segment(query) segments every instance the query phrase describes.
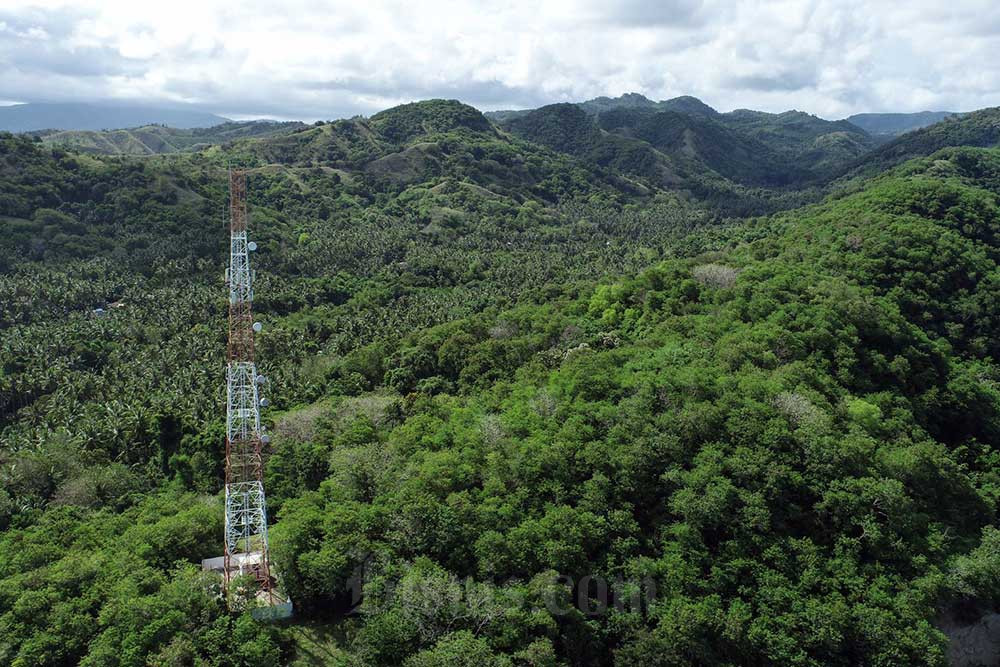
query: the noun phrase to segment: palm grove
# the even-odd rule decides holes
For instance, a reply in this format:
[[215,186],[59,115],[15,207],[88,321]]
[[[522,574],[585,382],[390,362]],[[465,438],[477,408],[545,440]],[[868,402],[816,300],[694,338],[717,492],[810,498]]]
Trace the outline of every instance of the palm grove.
[[[880,144],[860,129],[799,114],[719,113],[686,99],[670,108],[560,105],[491,120],[459,102],[425,101],[360,119],[279,128],[274,133],[138,159],[68,148],[26,136],[0,135],[0,660],[17,665],[434,665],[944,665],[947,645],[939,619],[973,620],[1000,603],[1000,419],[998,314],[1000,206],[1000,111],[985,110]],[[225,166],[230,160],[251,166],[251,207],[258,244],[259,359],[273,386],[272,445],[266,468],[274,562],[298,612],[288,625],[263,625],[225,608],[217,580],[196,566],[221,543],[223,295]],[[300,632],[310,626],[332,634],[320,657],[304,649]],[[363,570],[366,603],[350,615],[358,572]],[[636,581],[656,588],[640,605],[615,603],[636,598]],[[612,587],[603,591],[563,585],[587,577]]]

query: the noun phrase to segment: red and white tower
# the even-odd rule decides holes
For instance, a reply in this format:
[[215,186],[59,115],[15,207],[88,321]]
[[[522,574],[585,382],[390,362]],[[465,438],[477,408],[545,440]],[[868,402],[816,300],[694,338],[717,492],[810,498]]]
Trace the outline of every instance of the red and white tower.
[[248,240],[247,185],[246,170],[230,169],[229,174],[230,198],[229,214],[231,239],[230,250],[230,264],[226,278],[229,290],[229,326],[227,380],[227,422],[225,472],[225,533],[224,576],[227,586],[234,576],[250,574],[258,581],[262,593],[273,603],[272,582],[269,560],[266,505],[263,482],[262,445],[268,440],[261,429],[260,408],[267,405],[266,399],[260,397],[259,389],[266,379],[257,373],[254,358],[254,335],[262,327],[252,319],[253,284],[254,274],[248,257],[257,245]]

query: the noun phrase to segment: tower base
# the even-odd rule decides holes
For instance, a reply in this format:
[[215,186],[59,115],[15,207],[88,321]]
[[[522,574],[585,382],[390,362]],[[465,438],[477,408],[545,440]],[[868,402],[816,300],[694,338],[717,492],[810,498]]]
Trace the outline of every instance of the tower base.
[[[269,583],[268,591],[262,588],[257,591],[254,597],[256,604],[250,610],[251,615],[255,620],[268,621],[285,619],[293,616],[294,608],[291,600],[277,590],[273,577]],[[230,576],[237,576],[245,574],[255,575],[263,556],[257,552],[230,557]],[[203,559],[201,564],[204,571],[216,572],[221,576],[225,577],[225,556]]]

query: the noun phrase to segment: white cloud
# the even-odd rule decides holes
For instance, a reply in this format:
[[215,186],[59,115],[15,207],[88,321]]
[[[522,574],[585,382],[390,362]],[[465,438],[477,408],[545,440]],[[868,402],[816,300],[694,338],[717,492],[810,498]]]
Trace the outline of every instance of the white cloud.
[[732,3],[726,0],[600,1],[418,2],[349,2],[314,0],[222,2],[211,0],[173,0],[167,3],[104,0],[15,2],[0,0],[0,99],[58,101],[108,99],[155,102],[185,102],[228,115],[327,118],[372,112],[396,103],[431,97],[455,97],[484,109],[522,107],[636,91],[656,100],[689,93],[722,110],[744,107],[778,111],[794,107],[829,117],[874,110],[971,109],[1000,103],[1000,14],[990,0],[915,0],[906,4],[852,0],[788,0]]

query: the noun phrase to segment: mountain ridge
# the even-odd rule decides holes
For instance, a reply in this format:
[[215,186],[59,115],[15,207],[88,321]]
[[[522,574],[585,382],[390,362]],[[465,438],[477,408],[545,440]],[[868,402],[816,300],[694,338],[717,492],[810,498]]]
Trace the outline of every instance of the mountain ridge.
[[[594,115],[613,109],[631,109],[668,110],[711,117],[749,113],[777,116],[788,114],[806,114],[821,120],[826,120],[799,110],[787,110],[783,112],[762,112],[744,108],[737,108],[727,112],[720,112],[696,97],[685,95],[660,101],[654,101],[639,93],[629,92],[616,97],[601,96],[580,102],[568,102],[578,105],[588,113]],[[948,117],[962,114],[946,111],[924,111],[911,113],[899,112],[866,112],[854,114],[843,119],[826,121],[837,123],[850,123],[853,128],[860,129],[877,138],[892,137],[936,123]],[[486,111],[485,116],[496,122],[502,122],[523,115],[533,109]]]

